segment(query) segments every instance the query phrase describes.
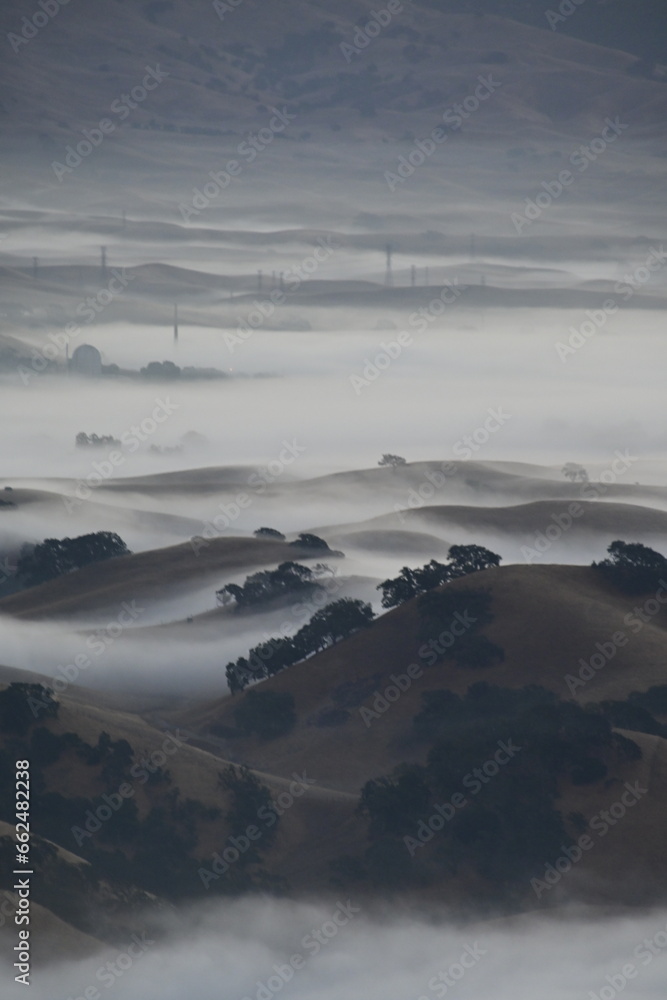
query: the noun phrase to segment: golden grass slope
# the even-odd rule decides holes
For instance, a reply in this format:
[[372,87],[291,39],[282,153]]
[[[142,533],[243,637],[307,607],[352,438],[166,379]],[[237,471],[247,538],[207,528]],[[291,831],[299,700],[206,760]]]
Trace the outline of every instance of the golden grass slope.
[[34,619],[76,616],[106,608],[119,607],[124,602],[170,596],[194,582],[201,583],[215,578],[217,574],[229,573],[308,556],[302,550],[289,547],[286,543],[250,538],[231,537],[206,539],[204,545],[187,543],[147,552],[142,552],[97,563],[3,599],[0,603],[0,612],[19,618]]
[[[547,565],[501,567],[454,582],[451,587],[463,591],[482,587],[491,591],[494,621],[484,632],[505,650],[505,663],[483,670],[463,669],[448,660],[430,668],[419,654],[419,618],[415,600],[379,617],[371,627],[355,634],[346,641],[263,682],[262,690],[289,691],[295,698],[298,723],[291,734],[266,744],[250,739],[235,739],[227,744],[254,767],[285,775],[305,759],[322,785],[354,792],[368,779],[384,773],[413,754],[410,738],[413,717],[421,708],[421,692],[441,687],[463,694],[472,683],[482,680],[501,686],[543,685],[567,700],[572,694],[566,676],[577,677],[581,660],[587,662],[599,651],[597,643],[607,643],[622,630],[627,641],[589,682],[574,689],[574,698],[583,702],[625,698],[631,692],[667,682],[667,610],[663,609],[645,624],[633,615],[633,608],[648,599],[633,600],[608,587],[592,568]],[[332,693],[343,683],[368,681],[370,690],[362,705],[372,709],[375,691],[383,692],[392,682],[392,674],[403,674],[412,662],[423,667],[423,673],[390,709],[365,725],[358,708],[351,708],[348,722],[342,727],[317,727],[312,721],[318,711],[333,706]],[[233,711],[240,695],[189,709],[179,720],[186,726],[204,731],[214,723],[234,726]]]
[[[627,622],[634,605],[643,605],[647,599],[631,600],[613,590],[590,568],[554,566],[510,566],[456,581],[451,587],[463,592],[483,586],[492,591],[495,622],[484,631],[505,649],[505,663],[490,669],[466,670],[449,661],[429,668],[419,656],[418,615],[414,600],[380,617],[369,629],[263,683],[262,690],[291,691],[296,701],[298,724],[288,736],[268,742],[244,738],[223,738],[210,732],[212,724],[234,725],[233,712],[240,695],[143,717],[98,702],[98,695],[77,688],[62,695],[59,718],[47,723],[54,732],[74,731],[93,745],[102,731],[129,740],[137,761],[160,749],[170,731],[181,744],[166,764],[182,794],[223,810],[220,820],[201,824],[198,854],[205,859],[226,844],[228,796],[219,786],[218,774],[228,761],[247,763],[276,796],[286,792],[295,772],[315,782],[285,815],[276,843],[266,859],[267,868],[287,878],[296,892],[328,885],[329,861],[342,854],[361,854],[367,843],[364,823],[354,814],[360,788],[368,779],[389,773],[398,762],[423,759],[424,747],[412,738],[412,719],[421,707],[421,692],[443,687],[463,694],[475,680],[513,687],[539,683],[567,699],[571,694],[565,679],[614,635],[624,631],[627,641],[574,697],[583,702],[626,697],[629,692],[666,682],[667,612],[660,611],[638,629]],[[656,737],[628,734],[642,745],[643,760],[616,766],[606,781],[582,788],[563,787],[562,811],[580,811],[589,818],[618,799],[625,781],[639,781],[648,791],[631,815],[579,865],[571,883],[596,900],[644,898],[652,881],[656,891],[667,885],[667,868],[664,858],[664,798],[667,793],[667,742]],[[423,673],[397,701],[365,722],[355,707],[344,725],[321,727],[314,723],[318,710],[333,705],[332,694],[343,683],[370,680],[369,693],[362,704],[373,709],[374,691],[383,692],[412,663],[423,665]],[[69,755],[48,769],[49,790],[95,798],[100,792],[93,771]],[[140,815],[145,815],[149,805],[142,784],[137,785],[136,800]],[[609,872],[624,872],[616,893]],[[74,843],[59,846],[75,851]]]

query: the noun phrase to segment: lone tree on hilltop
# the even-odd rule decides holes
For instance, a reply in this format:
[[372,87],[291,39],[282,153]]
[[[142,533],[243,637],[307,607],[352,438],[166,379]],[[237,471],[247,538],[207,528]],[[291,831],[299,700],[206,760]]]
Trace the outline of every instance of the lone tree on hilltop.
[[395,471],[399,466],[403,466],[407,464],[406,459],[401,456],[387,453],[382,456],[378,463],[379,467],[390,467]]

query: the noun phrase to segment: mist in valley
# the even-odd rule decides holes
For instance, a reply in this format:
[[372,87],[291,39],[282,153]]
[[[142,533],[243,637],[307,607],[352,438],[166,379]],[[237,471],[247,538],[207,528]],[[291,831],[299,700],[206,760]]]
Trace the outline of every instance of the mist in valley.
[[[657,1000],[662,994],[666,915],[660,910],[643,915],[599,916],[575,908],[565,916],[453,923],[445,916],[409,917],[390,908],[380,916],[361,901],[347,896],[320,903],[248,902],[192,910],[186,922],[160,929],[167,939],[144,932],[86,961],[48,966],[33,984],[33,994],[41,1000],[56,996],[84,996],[87,988],[133,1000],[179,1000],[195,987],[203,1000],[221,997],[256,1000],[281,995],[320,1000],[349,994],[396,1000],[457,996],[479,1000],[510,1000],[538,995],[593,998],[622,994],[632,1000]],[[17,985],[5,995],[21,996]]]
[[[413,887],[370,890],[357,869],[374,836],[372,824],[358,843],[360,786],[401,762],[425,763],[411,714],[387,707],[360,737],[336,726],[351,721],[409,666],[399,629],[403,607],[389,613],[379,585],[408,568],[447,560],[451,546],[482,545],[500,557],[506,577],[487,577],[506,616],[508,656],[491,670],[447,667],[456,697],[470,684],[544,685],[566,698],[563,677],[603,649],[639,597],[616,594],[585,571],[618,538],[667,553],[667,428],[664,417],[667,220],[664,205],[666,70],[654,54],[658,27],[645,2],[624,34],[625,0],[599,5],[599,36],[588,5],[579,3],[556,27],[513,4],[407,3],[352,57],[340,48],[373,14],[370,3],[286,3],[270,13],[253,0],[185,6],[179,2],[101,6],[96,16],[65,5],[17,52],[10,34],[35,12],[26,0],[0,15],[8,51],[0,230],[0,681],[50,684],[69,724],[149,741],[180,731],[207,776],[200,789],[193,762],[180,808],[210,806],[209,773],[247,763],[276,796],[297,763],[340,765],[341,779],[319,783],[314,805],[287,817],[277,849],[239,896],[187,891],[177,906],[123,883],[118,862],[104,890],[122,930],[52,883],[33,919],[32,996],[39,1000],[182,1000],[369,997],[373,1000],[616,1000],[657,1000],[663,993],[667,927],[659,869],[654,897],[632,884],[646,842],[660,842],[659,817],[618,833],[617,849],[542,894],[499,881],[485,896],[468,870],[447,897],[426,866]],[[256,741],[229,726],[242,695],[230,691],[224,668],[268,640],[293,636],[324,606],[343,599],[368,603],[384,631],[374,647],[365,631],[323,658],[292,665],[310,714],[292,736]],[[651,611],[636,645],[604,655],[573,700],[598,704],[664,684],[663,615]],[[631,781],[650,782],[652,803],[662,794],[664,713],[657,709],[639,750],[604,781],[580,781],[557,804],[570,833]],[[116,532],[132,553],[30,586],[16,572],[30,546],[99,532]],[[317,571],[320,588],[243,608],[217,598],[223,588],[292,559]],[[69,153],[146,72],[148,61],[166,75],[88,154]],[[12,965],[14,895],[0,903],[0,993],[22,996]],[[97,802],[96,779],[59,763],[52,792]],[[106,851],[74,857],[69,836],[60,859],[91,876]],[[321,874],[341,856],[355,876],[345,883]],[[322,537],[331,549],[294,549],[303,532]],[[264,526],[285,535],[279,542],[252,535]],[[634,738],[635,715],[613,724]],[[196,814],[210,857],[212,832]],[[424,692],[444,684],[427,672]],[[281,675],[265,687],[288,691]]]

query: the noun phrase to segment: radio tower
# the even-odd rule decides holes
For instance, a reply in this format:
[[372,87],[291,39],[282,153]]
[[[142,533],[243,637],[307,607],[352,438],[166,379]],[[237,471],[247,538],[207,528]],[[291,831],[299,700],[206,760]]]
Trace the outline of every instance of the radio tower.
[[178,305],[174,303],[174,325],[173,340],[174,344],[178,344]]
[[388,287],[393,287],[392,259],[393,251],[392,245],[388,243],[386,246],[386,263],[385,286]]

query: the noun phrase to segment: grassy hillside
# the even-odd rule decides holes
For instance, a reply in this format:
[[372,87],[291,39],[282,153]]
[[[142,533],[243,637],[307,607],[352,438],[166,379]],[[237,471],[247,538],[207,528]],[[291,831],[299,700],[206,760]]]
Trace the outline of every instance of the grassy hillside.
[[[411,720],[420,708],[422,691],[443,687],[460,694],[479,679],[508,688],[540,683],[564,698],[571,697],[565,676],[578,674],[580,657],[588,661],[597,651],[596,643],[606,641],[622,629],[629,640],[588,684],[576,690],[576,698],[582,702],[625,698],[631,692],[666,683],[667,612],[663,609],[637,632],[624,619],[641,600],[625,597],[604,584],[593,569],[547,565],[501,567],[448,585],[460,592],[483,587],[491,591],[494,620],[484,633],[506,651],[504,663],[484,670],[463,669],[447,661],[431,667],[419,655],[419,619],[415,600],[383,615],[368,629],[262,683],[262,690],[289,691],[295,698],[298,723],[291,734],[267,744],[241,738],[227,744],[255,767],[286,774],[305,758],[321,782],[331,787],[354,792],[367,780],[406,759],[410,744]],[[404,673],[411,662],[422,666],[423,673],[387,712],[367,727],[358,709],[362,706],[372,708],[374,691],[382,691],[392,683],[390,675]],[[334,707],[336,691],[346,683],[368,692],[350,712],[348,721],[342,727],[319,727],[311,722],[320,710]],[[192,728],[207,729],[212,725],[234,726],[235,697],[189,710],[179,721]]]
[[97,563],[6,598],[0,601],[0,612],[20,618],[49,618],[73,616],[105,608],[117,607],[123,602],[149,597],[158,598],[182,591],[195,580],[198,585],[219,578],[220,574],[240,571],[266,564],[270,564],[309,555],[282,542],[269,542],[253,538],[211,538],[203,544],[186,543],[168,548],[134,554]]
[[[553,32],[500,17],[450,13],[419,5],[406,8],[374,42],[372,59],[359,58],[362,50],[345,61],[339,45],[353,41],[356,26],[365,24],[374,8],[372,2],[311,4],[298,0],[268,8],[257,0],[249,0],[221,19],[209,4],[193,18],[189,7],[180,1],[159,6],[134,0],[101,10],[94,20],[84,22],[65,11],[41,43],[24,45],[14,56],[7,101],[14,122],[52,136],[95,123],[129,84],[140,83],[146,63],[158,64],[168,77],[136,113],[135,128],[221,135],[255,116],[257,107],[287,100],[299,115],[299,132],[316,126],[329,132],[333,124],[358,137],[383,129],[400,136],[408,114],[411,127],[469,93],[470,80],[492,69],[501,74],[504,89],[486,121],[473,121],[471,130],[496,133],[520,122],[548,131],[596,121],[608,114],[632,113],[637,122],[657,120],[667,101],[661,84],[627,75],[636,57]],[[33,13],[28,0],[23,0],[2,15],[1,28],[6,34],[20,28],[21,15]],[[82,54],[74,68],[68,58],[73,47]]]
[[[492,570],[452,582],[446,590],[465,601],[480,588],[489,590],[494,619],[483,632],[506,652],[503,664],[474,670],[447,659],[430,667],[420,649],[418,608],[415,600],[383,615],[366,630],[260,684],[256,691],[292,693],[296,704],[296,724],[288,736],[262,741],[239,734],[233,712],[245,694],[143,717],[81,688],[63,693],[57,719],[39,718],[56,740],[74,732],[80,741],[42,769],[48,794],[61,803],[47,821],[59,835],[36,829],[57,843],[62,859],[76,866],[79,855],[90,860],[92,877],[119,880],[113,894],[128,899],[154,889],[154,874],[134,865],[135,833],[88,839],[80,846],[69,832],[72,821],[56,819],[63,808],[75,817],[102,802],[102,795],[114,791],[103,765],[91,763],[103,732],[115,743],[127,740],[135,762],[150,762],[171,735],[177,746],[160,764],[170,775],[150,783],[134,775],[132,798],[139,830],[150,829],[161,815],[160,832],[150,835],[157,858],[177,836],[189,838],[187,870],[178,869],[178,892],[193,896],[202,893],[196,870],[211,864],[213,854],[229,845],[235,797],[221,786],[218,775],[231,763],[245,763],[276,803],[288,802],[275,839],[262,844],[261,863],[235,869],[233,875],[258,877],[296,893],[331,889],[331,864],[341,857],[362,857],[369,843],[367,822],[356,810],[364,783],[390,773],[400,764],[425,765],[428,745],[412,726],[426,692],[441,689],[463,696],[478,681],[515,690],[539,683],[565,701],[573,694],[564,678],[579,671],[579,658],[590,659],[600,644],[623,631],[628,641],[573,695],[579,703],[625,700],[629,693],[665,683],[666,612],[660,611],[638,630],[625,617],[649,596],[631,599],[619,594],[592,569],[555,566],[515,566]],[[627,820],[578,866],[570,882],[546,901],[574,892],[599,902],[656,899],[667,890],[662,803],[667,785],[667,741],[660,736],[625,730],[624,735],[639,745],[629,757],[611,746],[604,752],[605,776],[578,783],[564,776],[559,782],[557,807],[571,835],[574,813],[587,822],[618,799],[627,781],[648,789]],[[437,868],[426,886],[414,889],[419,897],[437,899],[445,889],[450,900],[475,899],[482,890],[479,875],[462,868],[452,879]],[[422,669],[400,696],[378,701],[413,662]],[[112,877],[107,853],[115,843],[127,859]],[[296,774],[306,780],[307,792],[295,798],[289,791]],[[100,900],[100,934],[109,933],[109,916]],[[216,883],[214,891],[238,891],[243,883]],[[325,720],[321,712],[339,708],[338,716]],[[80,898],[70,885],[67,905]],[[521,906],[533,905],[524,893]]]

